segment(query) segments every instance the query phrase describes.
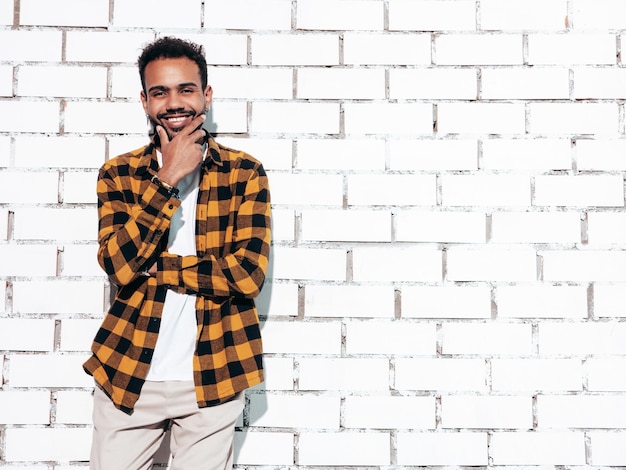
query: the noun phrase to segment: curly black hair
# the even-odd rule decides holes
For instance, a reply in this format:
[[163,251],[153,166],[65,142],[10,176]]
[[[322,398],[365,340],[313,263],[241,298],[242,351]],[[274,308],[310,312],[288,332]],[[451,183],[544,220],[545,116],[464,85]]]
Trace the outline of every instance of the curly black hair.
[[186,57],[195,62],[198,66],[201,79],[202,88],[205,89],[208,84],[207,69],[207,65],[203,46],[188,41],[173,37],[166,36],[158,39],[145,47],[138,59],[138,65],[142,88],[145,92],[145,68],[151,62],[158,59],[167,58],[177,58]]

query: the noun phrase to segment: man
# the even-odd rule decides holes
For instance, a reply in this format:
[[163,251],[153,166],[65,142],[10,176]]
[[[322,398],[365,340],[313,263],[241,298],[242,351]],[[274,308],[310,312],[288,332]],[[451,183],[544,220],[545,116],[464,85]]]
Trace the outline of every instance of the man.
[[112,159],[100,169],[97,186],[99,219],[99,263],[118,290],[92,345],[92,355],[83,366],[96,380],[91,468],[98,470],[141,470],[151,468],[153,457],[163,440],[167,429],[171,429],[172,470],[231,469],[234,427],[243,407],[243,390],[263,381],[261,336],[254,298],[261,291],[268,263],[270,236],[270,203],[268,183],[262,164],[250,156],[217,144],[202,128],[213,94],[207,82],[207,67],[202,46],[167,36],[145,47],[138,61],[142,86],[141,101],[152,128],[152,140],[147,146]]

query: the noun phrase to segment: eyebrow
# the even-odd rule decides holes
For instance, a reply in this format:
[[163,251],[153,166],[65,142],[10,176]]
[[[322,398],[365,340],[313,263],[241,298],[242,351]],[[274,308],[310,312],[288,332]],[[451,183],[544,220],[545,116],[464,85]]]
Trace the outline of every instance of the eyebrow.
[[[154,86],[149,88],[147,92],[158,91],[166,91],[170,88],[162,85],[156,85]],[[192,82],[185,82],[187,83],[182,83],[176,86],[179,89],[190,87],[199,88],[199,87],[196,83]]]

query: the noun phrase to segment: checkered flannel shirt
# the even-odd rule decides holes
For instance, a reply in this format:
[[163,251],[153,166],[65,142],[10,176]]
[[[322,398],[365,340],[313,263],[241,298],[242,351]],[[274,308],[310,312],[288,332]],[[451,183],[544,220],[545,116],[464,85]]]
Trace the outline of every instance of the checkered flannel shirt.
[[[98,261],[118,291],[94,339],[91,356],[83,366],[119,409],[130,414],[145,382],[157,339],[162,311],[167,289],[196,296],[197,340],[193,361],[196,396],[199,408],[224,402],[239,392],[263,381],[262,346],[258,316],[253,298],[258,295],[265,279],[270,247],[270,196],[267,178],[261,163],[245,153],[226,148],[209,139],[209,151],[202,166],[196,216],[196,256],[180,256],[167,251],[168,232],[173,214],[181,202],[150,179],[158,170],[155,143],[108,161],[100,170],[97,183],[99,222],[99,242]],[[158,276],[146,276],[145,271],[157,262]]]

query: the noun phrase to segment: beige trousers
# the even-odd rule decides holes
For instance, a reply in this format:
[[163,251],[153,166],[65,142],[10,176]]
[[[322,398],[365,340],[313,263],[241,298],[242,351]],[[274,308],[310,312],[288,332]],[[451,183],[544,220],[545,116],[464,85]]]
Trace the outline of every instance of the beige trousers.
[[193,382],[173,382],[146,382],[131,416],[114,407],[111,401],[99,387],[95,387],[93,421],[94,426],[90,465],[91,470],[148,470],[152,468],[154,458],[166,437],[166,432],[170,429],[171,470],[231,470],[233,463],[233,444],[235,424],[243,408],[244,394],[240,393],[232,400],[214,407],[201,408],[197,406]]

